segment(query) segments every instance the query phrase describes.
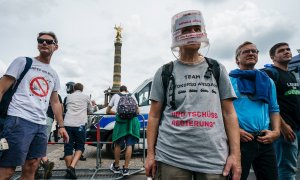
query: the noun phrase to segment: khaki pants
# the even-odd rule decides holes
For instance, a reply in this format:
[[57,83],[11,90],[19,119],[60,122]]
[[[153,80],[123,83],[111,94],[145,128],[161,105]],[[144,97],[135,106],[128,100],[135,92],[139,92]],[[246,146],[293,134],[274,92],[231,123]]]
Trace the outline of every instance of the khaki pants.
[[155,179],[156,180],[225,180],[228,178],[220,174],[208,174],[196,172],[194,172],[187,170],[179,168],[165,164],[161,162],[158,162],[157,167],[157,173]]

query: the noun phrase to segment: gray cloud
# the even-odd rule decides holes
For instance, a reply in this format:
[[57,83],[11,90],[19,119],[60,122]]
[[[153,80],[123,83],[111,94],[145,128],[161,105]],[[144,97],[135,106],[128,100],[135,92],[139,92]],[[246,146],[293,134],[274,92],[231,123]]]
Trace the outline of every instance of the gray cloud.
[[[105,2],[97,0],[82,1],[70,0],[0,0],[0,31],[1,37],[0,50],[0,73],[4,73],[7,67],[13,59],[19,56],[35,56],[39,53],[36,48],[36,36],[39,31],[46,30],[53,30],[59,37],[59,49],[54,55],[51,64],[57,71],[60,77],[62,89],[60,93],[64,94],[64,84],[69,81],[82,82],[85,86],[85,92],[93,95],[101,104],[103,99],[103,91],[112,85],[114,54],[115,25],[121,24],[123,28],[122,65],[122,81],[132,90],[145,79],[153,76],[157,69],[165,63],[175,59],[170,50],[171,39],[170,28],[171,17],[178,12],[190,9],[198,9],[202,11],[206,22],[208,35],[211,45],[207,55],[221,60],[226,64],[226,68],[230,69],[236,67],[232,61],[234,51],[238,44],[246,40],[254,41],[261,51],[261,59],[267,59],[266,53],[271,44],[281,41],[289,41],[293,46],[300,47],[299,42],[296,36],[300,26],[293,21],[297,16],[299,1],[291,0],[288,5],[282,7],[282,2],[267,0],[263,1],[213,0],[165,0],[139,1],[141,0],[121,1],[114,0]],[[261,64],[266,63],[262,60]]]
[[1,20],[2,21],[6,21],[8,22],[14,20],[20,20],[24,21],[36,18],[36,17],[40,17],[43,15],[47,15],[52,7],[59,5],[54,1],[42,0],[35,1],[37,0],[25,0],[27,1],[19,0],[12,0],[6,1],[4,0],[0,2],[0,17],[6,17]]
[[256,42],[259,46],[260,50],[264,52],[268,52],[271,46],[279,42],[289,42],[291,39],[296,38],[297,34],[298,34],[297,31],[296,27],[294,25],[290,25],[287,23],[283,23],[283,27],[279,29],[277,24],[275,24],[266,31],[263,32],[259,34],[255,37]]
[[[208,30],[208,34],[211,35],[211,50],[210,54],[214,55],[218,58],[225,59],[234,59],[234,54],[236,47],[240,44],[245,41],[250,41],[256,44],[261,52],[262,53],[266,53],[271,45],[277,42],[282,41],[288,41],[296,35],[297,31],[296,25],[291,23],[288,19],[278,12],[271,10],[268,11],[259,9],[255,4],[251,3],[246,3],[236,8],[236,10],[226,11],[218,14],[212,18],[212,27]],[[210,30],[213,33],[209,34]]]
[[218,2],[218,4],[225,3],[227,3],[225,2],[229,0],[200,0],[202,1],[198,0],[194,0],[192,1],[204,4],[213,5],[211,4],[216,5]]

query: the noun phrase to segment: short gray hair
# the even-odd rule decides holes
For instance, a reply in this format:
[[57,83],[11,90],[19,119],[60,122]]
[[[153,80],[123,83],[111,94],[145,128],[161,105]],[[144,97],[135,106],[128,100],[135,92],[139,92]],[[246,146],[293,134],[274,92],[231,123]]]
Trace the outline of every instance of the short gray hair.
[[39,38],[44,35],[48,35],[52,37],[53,38],[55,43],[58,44],[58,42],[57,37],[54,32],[50,31],[44,31],[39,33],[37,38]]

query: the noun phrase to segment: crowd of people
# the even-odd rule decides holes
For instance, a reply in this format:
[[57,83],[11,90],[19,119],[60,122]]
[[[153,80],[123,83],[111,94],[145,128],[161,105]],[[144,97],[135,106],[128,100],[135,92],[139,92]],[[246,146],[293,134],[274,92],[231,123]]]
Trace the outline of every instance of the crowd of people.
[[[273,62],[272,66],[262,69],[256,69],[259,51],[254,43],[246,41],[238,46],[235,52],[235,61],[238,67],[228,74],[224,66],[219,62],[201,54],[200,49],[209,45],[203,17],[201,12],[196,9],[179,13],[173,16],[171,22],[172,42],[171,49],[177,59],[170,64],[165,65],[158,69],[154,76],[150,96],[151,102],[148,121],[147,134],[147,157],[145,165],[146,176],[161,180],[171,180],[175,179],[186,180],[214,179],[223,180],[229,179],[238,180],[247,180],[251,166],[252,166],[257,179],[282,180],[295,180],[300,141],[300,90],[299,85],[294,75],[288,71],[288,64],[293,56],[288,43],[277,43],[269,49],[270,58]],[[20,179],[34,180],[39,165],[45,169],[43,178],[50,178],[54,164],[46,156],[47,144],[53,121],[57,122],[58,135],[64,140],[64,157],[66,168],[65,179],[76,179],[75,167],[85,149],[85,133],[88,113],[93,113],[97,108],[88,95],[83,94],[83,83],[72,83],[66,86],[68,95],[63,102],[58,94],[60,87],[59,76],[50,64],[53,53],[58,49],[58,40],[54,32],[40,32],[37,38],[39,55],[33,58],[31,67],[22,80],[9,105],[2,132],[0,137],[6,139],[9,145],[9,149],[2,151],[0,157],[0,180],[6,180],[11,178],[17,166],[22,166],[22,173]],[[115,144],[114,154],[116,158],[109,168],[115,173],[121,173],[125,176],[129,174],[129,167],[133,145],[138,143],[140,126],[137,116],[139,110],[135,96],[129,93],[126,86],[120,86],[120,93],[113,96],[106,110],[107,114],[116,114],[116,121],[112,139]],[[26,64],[25,57],[19,57],[12,62],[3,76],[0,80],[0,101],[5,93],[21,75]],[[126,144],[125,161],[122,170],[120,166],[120,148]]]
[[222,63],[218,65],[209,63],[208,58],[203,56],[199,50],[209,44],[201,11],[185,11],[172,16],[172,50],[179,53],[172,65],[172,72],[169,79],[170,83],[164,83],[166,69],[170,67],[165,65],[158,69],[154,77],[150,94],[151,104],[148,121],[147,134],[147,158],[145,166],[147,176],[163,180],[179,179],[186,180],[194,179],[199,180],[224,179],[247,180],[252,165],[257,180],[296,180],[296,175],[299,150],[300,114],[300,93],[299,84],[293,74],[288,71],[288,64],[291,60],[292,56],[288,43],[277,43],[270,48],[269,55],[273,63],[270,67],[262,69],[256,69],[259,51],[254,43],[247,41],[238,46],[235,53],[235,59],[238,69],[232,70],[228,75]]

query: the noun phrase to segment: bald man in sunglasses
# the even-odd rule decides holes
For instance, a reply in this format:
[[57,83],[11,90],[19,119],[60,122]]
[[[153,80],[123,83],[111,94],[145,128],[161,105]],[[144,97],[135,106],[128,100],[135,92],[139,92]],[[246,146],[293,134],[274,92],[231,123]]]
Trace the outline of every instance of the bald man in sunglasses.
[[[62,111],[57,92],[60,88],[60,83],[59,78],[55,70],[50,65],[52,55],[58,48],[58,43],[56,35],[52,32],[40,32],[37,38],[39,55],[31,58],[32,60],[32,64],[29,70],[21,81],[16,91],[13,96],[8,108],[7,116],[4,122],[4,129],[1,138],[5,138],[9,144],[9,149],[3,151],[2,155],[0,158],[0,180],[10,179],[14,173],[17,166],[22,166],[22,174],[20,179],[25,180],[33,180],[34,176],[42,157],[46,157],[47,141],[47,109],[50,101],[55,116],[60,128],[58,133],[63,137],[65,142],[68,142],[69,137],[63,125]],[[6,72],[0,81],[0,102],[4,94],[16,81],[20,76],[24,69],[26,62],[26,57],[18,57],[10,64]]]

